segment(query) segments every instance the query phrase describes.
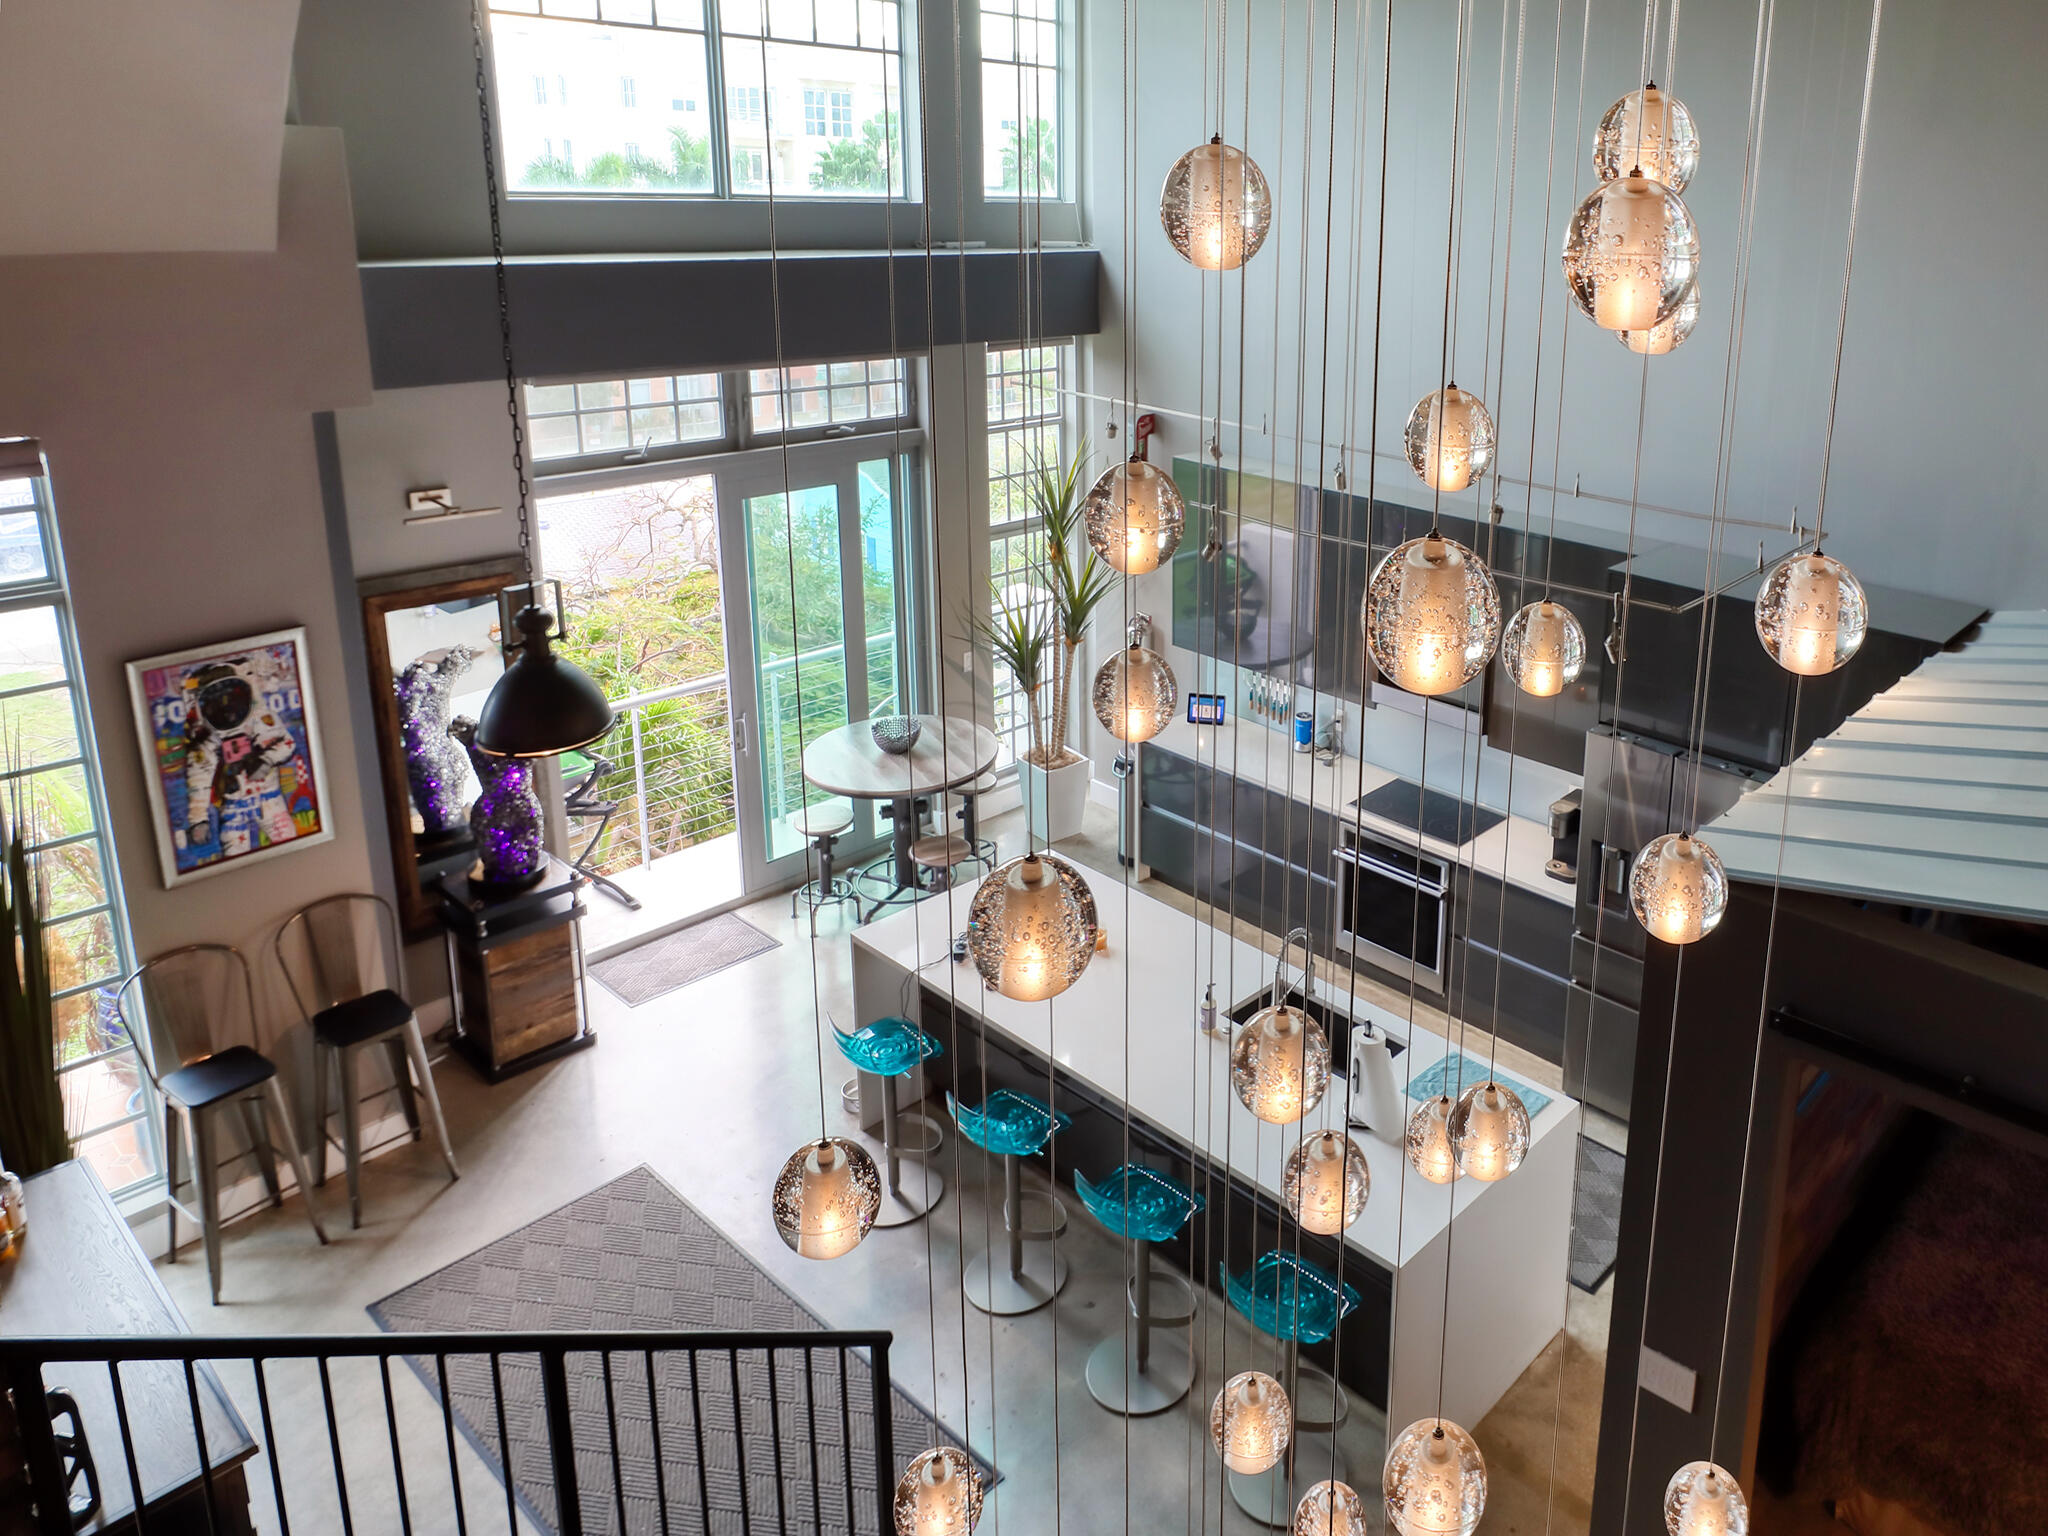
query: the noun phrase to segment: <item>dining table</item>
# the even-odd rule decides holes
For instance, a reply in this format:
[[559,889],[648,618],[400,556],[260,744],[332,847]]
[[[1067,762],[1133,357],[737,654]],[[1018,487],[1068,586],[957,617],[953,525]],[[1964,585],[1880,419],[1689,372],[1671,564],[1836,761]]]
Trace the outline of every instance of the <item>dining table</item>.
[[827,732],[805,746],[802,762],[806,781],[827,794],[857,800],[888,802],[892,808],[891,888],[876,900],[868,916],[908,894],[920,894],[911,852],[917,833],[917,800],[975,780],[997,762],[1001,744],[994,731],[967,718],[915,715],[919,730],[916,742],[905,753],[888,753],[875,740],[873,720],[854,721]]

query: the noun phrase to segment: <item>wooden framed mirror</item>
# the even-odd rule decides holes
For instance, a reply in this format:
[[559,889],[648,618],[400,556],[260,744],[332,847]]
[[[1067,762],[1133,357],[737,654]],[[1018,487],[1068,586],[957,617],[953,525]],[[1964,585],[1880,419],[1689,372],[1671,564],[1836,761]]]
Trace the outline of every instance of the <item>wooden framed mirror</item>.
[[[409,779],[397,687],[408,664],[440,661],[455,645],[467,645],[476,655],[449,681],[449,715],[475,715],[505,666],[500,645],[499,591],[522,578],[520,561],[514,556],[368,578],[359,582],[376,735],[401,922],[408,940],[422,940],[439,932],[431,885],[442,876],[468,865],[475,856],[465,821],[438,835],[429,835]],[[459,800],[465,807],[477,793],[473,776],[467,776]]]

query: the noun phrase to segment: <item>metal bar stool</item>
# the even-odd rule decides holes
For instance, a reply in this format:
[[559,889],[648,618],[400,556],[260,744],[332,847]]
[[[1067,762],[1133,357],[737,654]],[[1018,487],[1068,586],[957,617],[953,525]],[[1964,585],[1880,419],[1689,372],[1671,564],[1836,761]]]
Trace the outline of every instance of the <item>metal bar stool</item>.
[[[1042,1151],[1053,1135],[1071,1125],[1070,1118],[1030,1095],[999,1088],[977,1109],[966,1109],[948,1090],[947,1105],[962,1136],[985,1151],[1002,1156],[1004,1164],[1004,1223],[1007,1234],[1007,1264],[999,1268],[991,1251],[977,1256],[963,1269],[963,1291],[968,1302],[979,1310],[999,1316],[1022,1315],[1048,1304],[1063,1287],[1068,1277],[1067,1266],[1055,1243],[1066,1227],[1066,1210],[1056,1196],[1046,1195],[1052,1216],[1044,1226],[1026,1227],[1020,1160]],[[1048,1258],[1035,1248],[1027,1255],[1025,1243],[1052,1243]]]
[[1133,1326],[1105,1339],[1089,1354],[1085,1376],[1092,1397],[1110,1411],[1132,1417],[1158,1413],[1180,1401],[1191,1387],[1195,1372],[1190,1339],[1178,1332],[1154,1345],[1153,1330],[1188,1330],[1195,1317],[1196,1299],[1190,1282],[1169,1272],[1163,1278],[1185,1294],[1185,1307],[1163,1315],[1153,1311],[1152,1244],[1172,1239],[1206,1204],[1205,1197],[1161,1171],[1127,1163],[1093,1185],[1077,1171],[1074,1185],[1085,1207],[1108,1229],[1129,1241],[1133,1274],[1127,1290]]
[[927,889],[937,891],[951,889],[953,869],[962,864],[982,862],[969,839],[960,834],[943,832],[920,837],[911,845],[912,864],[924,875],[929,875]]
[[858,920],[861,899],[851,882],[835,873],[834,843],[852,827],[855,816],[850,802],[843,799],[830,799],[792,811],[784,820],[791,831],[813,843],[818,859],[818,877],[798,887],[792,894],[791,913],[794,920],[799,904],[808,904],[810,931],[815,938],[817,913],[820,906],[851,902]]
[[955,815],[968,846],[972,851],[970,857],[992,870],[997,860],[998,852],[996,840],[980,836],[979,798],[994,792],[998,785],[996,773],[993,769],[953,791],[959,802]]
[[[143,1064],[164,1102],[167,1197],[167,1261],[176,1261],[178,1217],[181,1212],[201,1229],[213,1303],[220,1302],[221,1260],[218,1159],[214,1123],[218,1111],[237,1106],[273,1206],[283,1203],[271,1137],[275,1134],[292,1166],[309,1219],[321,1245],[329,1242],[312,1199],[313,1181],[299,1146],[273,1061],[255,1050],[253,981],[245,958],[231,946],[195,943],[149,960],[121,983],[117,1003],[127,1035],[140,1046]],[[180,1120],[188,1137],[197,1210],[178,1201]],[[128,1009],[131,997],[140,1004],[140,1015]],[[177,1062],[177,1066],[160,1072],[158,1062]]]
[[459,1175],[415,1012],[396,988],[402,977],[402,955],[395,911],[380,897],[370,893],[343,893],[313,902],[286,919],[274,941],[276,956],[292,995],[311,1030],[316,1048],[315,1109],[319,1183],[326,1178],[327,1068],[333,1066],[340,1090],[344,1154],[352,1227],[360,1225],[361,1128],[357,1060],[364,1048],[381,1047],[389,1058],[402,1110],[416,1142],[422,1138],[421,1100],[452,1180]]
[[[1346,1469],[1332,1434],[1348,1420],[1348,1396],[1333,1375],[1299,1361],[1300,1345],[1324,1343],[1334,1335],[1338,1322],[1359,1304],[1360,1293],[1294,1253],[1275,1249],[1262,1254],[1243,1278],[1230,1275],[1226,1264],[1219,1264],[1219,1275],[1231,1305],[1258,1329],[1284,1342],[1281,1379],[1296,1417],[1288,1454],[1273,1468],[1262,1474],[1228,1473],[1233,1500],[1251,1518],[1276,1528],[1288,1526],[1294,1513],[1293,1486],[1323,1479],[1346,1480]],[[1304,1407],[1304,1383],[1315,1389],[1316,1404]],[[1305,1452],[1318,1461],[1312,1470],[1295,1465]],[[1304,1436],[1321,1436],[1304,1448]]]
[[849,1033],[832,1024],[841,1055],[857,1069],[882,1079],[882,1134],[885,1176],[882,1201],[873,1224],[877,1227],[901,1226],[925,1216],[941,1199],[945,1185],[939,1172],[922,1159],[937,1147],[929,1141],[905,1161],[895,1081],[916,1071],[924,1062],[943,1053],[939,1041],[901,1017],[887,1017]]

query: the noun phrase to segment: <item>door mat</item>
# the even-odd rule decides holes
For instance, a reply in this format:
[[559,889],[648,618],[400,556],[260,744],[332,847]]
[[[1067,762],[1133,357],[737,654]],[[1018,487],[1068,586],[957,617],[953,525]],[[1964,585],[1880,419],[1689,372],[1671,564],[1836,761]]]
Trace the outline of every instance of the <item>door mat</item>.
[[[782,1509],[803,1529],[838,1536],[877,1536],[872,1378],[864,1355],[821,1350],[779,1358],[772,1382],[763,1353],[703,1354],[694,1393],[687,1356],[663,1356],[649,1373],[640,1358],[615,1355],[609,1381],[598,1356],[569,1356],[568,1384],[577,1430],[581,1528],[594,1536],[659,1530],[741,1532],[743,1507],[757,1524]],[[369,1306],[370,1316],[386,1331],[786,1331],[827,1327],[648,1167],[644,1165]],[[487,1355],[448,1358],[447,1399],[473,1449],[502,1479],[509,1458],[514,1494],[540,1529],[559,1530],[538,1359],[530,1354],[501,1356],[502,1416]],[[966,1443],[899,1388],[893,1388],[893,1439],[898,1467],[933,1443]],[[407,1357],[429,1392],[441,1400],[436,1361]],[[973,1456],[989,1486],[998,1480],[991,1464]],[[603,1428],[609,1395],[616,1436]]]
[[1575,1286],[1589,1293],[1596,1291],[1616,1263],[1625,1163],[1624,1156],[1583,1136],[1579,1139],[1568,1275]]
[[765,952],[781,947],[780,942],[736,915],[726,913],[658,937],[592,964],[591,975],[630,1007],[636,1007]]

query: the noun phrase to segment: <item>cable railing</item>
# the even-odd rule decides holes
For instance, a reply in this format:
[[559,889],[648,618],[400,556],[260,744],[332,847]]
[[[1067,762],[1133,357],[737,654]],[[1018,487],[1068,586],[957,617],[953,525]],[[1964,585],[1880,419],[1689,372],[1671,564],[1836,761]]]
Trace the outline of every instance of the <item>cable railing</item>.
[[371,1336],[56,1338],[0,1341],[0,1530],[62,1536],[79,1529],[317,1532],[557,1532],[824,1532],[880,1536],[892,1529],[895,1427],[887,1332],[760,1333],[397,1333]]

